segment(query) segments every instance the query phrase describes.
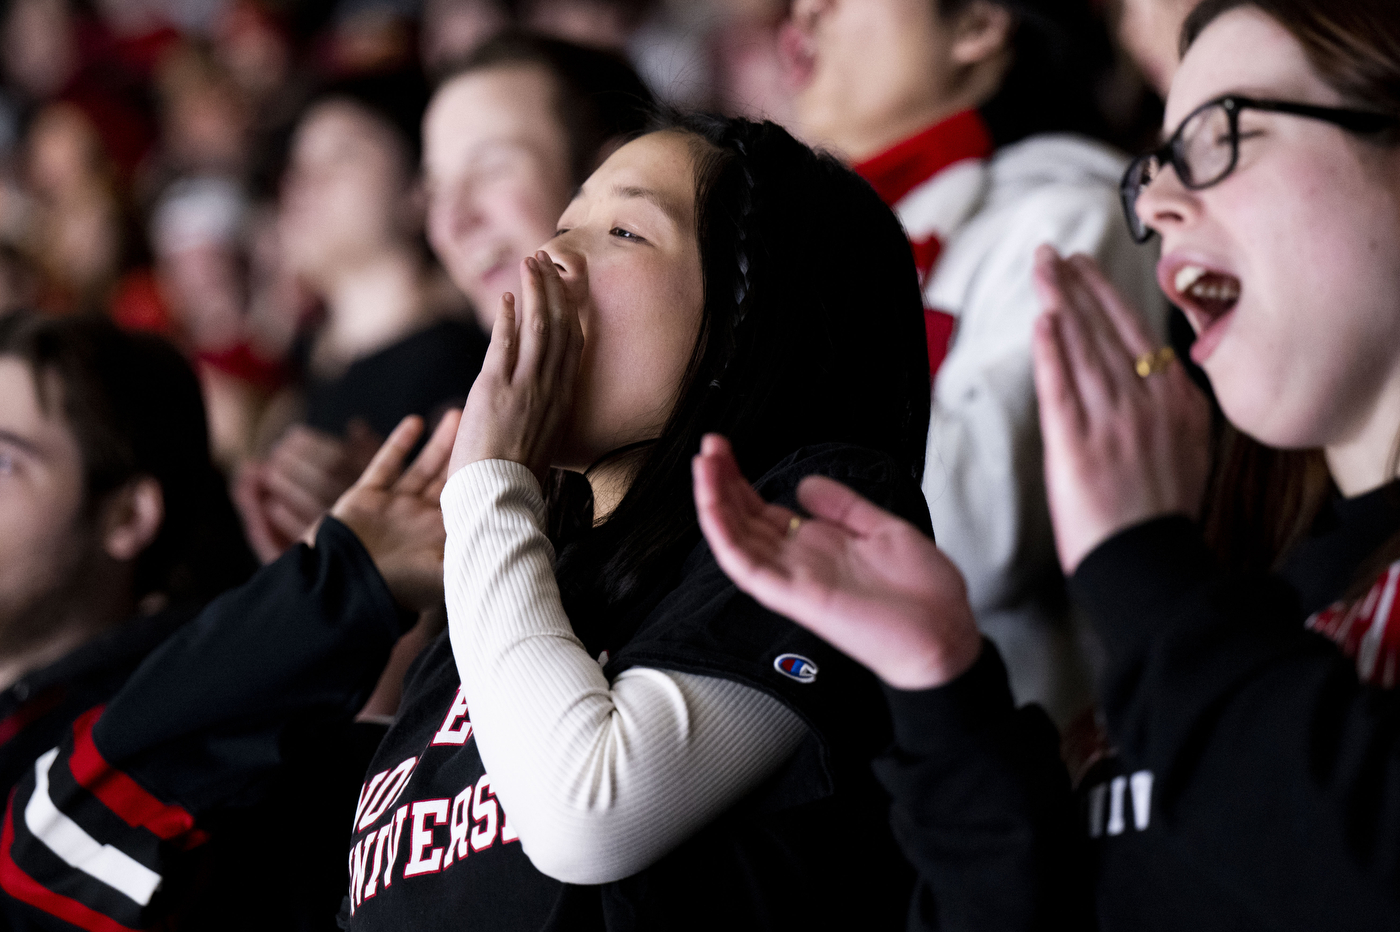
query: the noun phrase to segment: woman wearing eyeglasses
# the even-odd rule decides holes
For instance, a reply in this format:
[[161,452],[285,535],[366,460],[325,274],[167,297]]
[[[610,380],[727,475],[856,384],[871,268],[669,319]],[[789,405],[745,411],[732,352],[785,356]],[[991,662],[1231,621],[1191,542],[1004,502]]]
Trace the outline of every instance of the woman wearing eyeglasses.
[[[1099,699],[1110,743],[1068,780],[1041,719],[1013,708],[995,650],[974,633],[957,573],[929,541],[833,482],[809,478],[798,494],[809,519],[760,503],[734,471],[722,440],[710,438],[695,465],[701,522],[722,567],[760,601],[821,633],[881,675],[896,722],[897,747],[878,772],[895,797],[894,822],[922,882],[912,913],[928,928],[1279,929],[1400,929],[1400,524],[1400,7],[1391,0],[1205,0],[1185,25],[1186,53],[1167,102],[1168,144],[1133,163],[1122,192],[1136,236],[1161,235],[1160,284],[1198,330],[1191,357],[1206,370],[1227,419],[1256,446],[1253,481],[1208,492],[1209,414],[1185,373],[1088,261],[1041,252],[1037,276],[1046,313],[1037,325],[1036,370],[1049,493],[1060,561],[1107,654]],[[1233,517],[1269,533],[1215,555],[1205,536]],[[1272,573],[1231,568],[1272,563]]]

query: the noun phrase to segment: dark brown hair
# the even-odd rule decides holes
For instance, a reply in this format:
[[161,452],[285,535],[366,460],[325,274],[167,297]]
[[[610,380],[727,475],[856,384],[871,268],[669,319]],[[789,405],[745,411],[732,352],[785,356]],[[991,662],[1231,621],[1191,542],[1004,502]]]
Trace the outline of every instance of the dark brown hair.
[[256,567],[218,471],[211,462],[201,390],[192,369],[173,347],[155,336],[125,333],[101,316],[46,317],[26,310],[0,315],[0,355],[24,360],[32,371],[40,404],[47,410],[59,410],[76,440],[83,462],[87,513],[91,514],[107,496],[140,476],[151,476],[161,485],[165,516],[158,535],[136,561],[133,597],[137,599],[158,591],[173,604],[200,602],[244,581]]
[[[1228,567],[1249,571],[1271,569],[1308,530],[1331,491],[1331,480],[1320,450],[1288,451],[1268,448],[1225,423],[1217,447],[1217,465],[1206,510],[1205,529],[1209,541]],[[1180,42],[1183,56],[1208,25],[1224,13],[1249,6],[1273,18],[1298,42],[1316,74],[1343,97],[1349,107],[1400,116],[1400,6],[1393,0],[1205,0],[1186,18]],[[1379,568],[1400,557],[1399,533],[1365,561],[1349,595],[1354,598],[1370,586]],[[1400,439],[1389,463],[1393,472],[1400,468]]]

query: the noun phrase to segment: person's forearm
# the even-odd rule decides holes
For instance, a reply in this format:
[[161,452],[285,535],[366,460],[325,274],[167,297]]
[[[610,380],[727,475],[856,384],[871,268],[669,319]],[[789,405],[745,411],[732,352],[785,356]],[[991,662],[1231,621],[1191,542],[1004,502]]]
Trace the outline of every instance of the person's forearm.
[[314,549],[299,545],[214,602],[149,656],[107,706],[81,715],[60,745],[39,759],[9,799],[0,854],[0,885],[29,923],[49,928],[48,914],[71,917],[72,898],[101,906],[93,927],[149,928],[162,924],[178,899],[156,895],[172,879],[188,878],[193,856],[230,805],[253,805],[295,747],[292,729],[349,722],[370,691],[405,621],[358,540],[339,521],[325,520]]
[[1058,755],[1058,733],[1038,707],[1015,710],[1004,669],[994,645],[984,641],[982,654],[972,668],[945,686],[918,692],[885,688],[895,727],[895,747],[876,764],[876,773],[893,798],[892,818],[901,846],[918,871],[920,880],[910,914],[911,928],[951,932],[984,929],[1025,930],[1086,928],[1094,906],[1087,880],[1087,863],[1067,775]]
[[1307,925],[1306,917],[1325,914],[1334,929],[1400,921],[1400,694],[1361,685],[1353,664],[1328,640],[1303,629],[1290,593],[1279,580],[1224,578],[1217,573],[1194,525],[1183,517],[1166,517],[1125,530],[1098,547],[1081,564],[1071,584],[1104,640],[1110,658],[1103,695],[1109,731],[1127,765],[1154,773],[1151,824],[1177,838],[1180,850],[1212,875],[1228,864],[1228,882],[1244,902],[1283,925]]
[[481,756],[529,856],[542,872],[573,883],[600,883],[627,877],[661,857],[777,768],[795,748],[806,728],[799,718],[776,699],[733,681],[643,668],[627,669],[611,685],[572,632],[553,577],[551,548],[542,531],[544,506],[536,480],[522,465],[492,459],[471,464],[453,476],[442,496],[447,535],[446,587],[452,643]]
[[[171,755],[198,754],[197,745],[227,732],[247,744],[252,721],[274,751],[280,730],[292,722],[320,717],[349,720],[365,701],[398,637],[416,618],[399,610],[369,556],[352,533],[334,518],[324,520],[314,549],[299,544],[257,573],[247,584],[222,595],[148,657],[111,701],[94,728],[95,744],[107,759],[139,767],[150,756],[153,776],[164,772],[159,761]],[[227,757],[225,764],[247,759],[259,768],[274,766],[281,755],[244,754]],[[227,786],[232,775],[226,767],[206,774],[210,786]],[[204,790],[188,784],[178,791],[197,805]]]

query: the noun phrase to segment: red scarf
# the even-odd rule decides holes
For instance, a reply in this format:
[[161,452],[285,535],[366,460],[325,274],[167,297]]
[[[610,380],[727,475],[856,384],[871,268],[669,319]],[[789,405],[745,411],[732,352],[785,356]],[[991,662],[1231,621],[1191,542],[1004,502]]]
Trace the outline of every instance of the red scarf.
[[[869,182],[886,204],[893,208],[912,191],[950,166],[971,159],[982,159],[992,155],[993,145],[989,131],[976,110],[966,110],[952,116],[896,144],[887,150],[853,166],[856,171]],[[925,306],[925,317],[931,378],[947,355],[956,320],[953,315]],[[929,282],[944,244],[935,236],[910,241],[921,289]]]

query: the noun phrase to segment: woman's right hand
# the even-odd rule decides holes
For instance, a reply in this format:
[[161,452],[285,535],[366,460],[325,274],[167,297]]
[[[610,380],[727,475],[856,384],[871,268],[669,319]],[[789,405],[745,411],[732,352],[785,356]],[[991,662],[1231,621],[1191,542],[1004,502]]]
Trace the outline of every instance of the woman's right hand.
[[[405,470],[404,461],[424,429],[421,417],[408,416],[396,427],[354,485],[339,498],[329,513],[355,533],[379,570],[398,605],[410,611],[424,611],[443,600],[443,557],[446,537],[439,501],[447,476],[447,464],[461,414],[454,410],[446,413],[412,465]],[[313,545],[317,527],[312,526],[303,540]]]
[[813,517],[795,522],[796,514],[781,506],[765,503],[742,476],[726,439],[708,434],[693,464],[695,497],[700,526],[719,564],[739,588],[768,608],[812,630],[896,688],[912,690],[944,686],[971,667],[981,651],[981,642],[960,572],[921,531],[836,482],[819,476],[807,477],[798,488],[798,501]]
[[578,312],[551,257],[543,249],[521,263],[523,301],[517,302],[512,294],[504,294],[483,365],[467,399],[449,467],[449,473],[479,460],[500,459],[521,463],[531,470],[543,485],[572,410],[574,389],[584,343]]

